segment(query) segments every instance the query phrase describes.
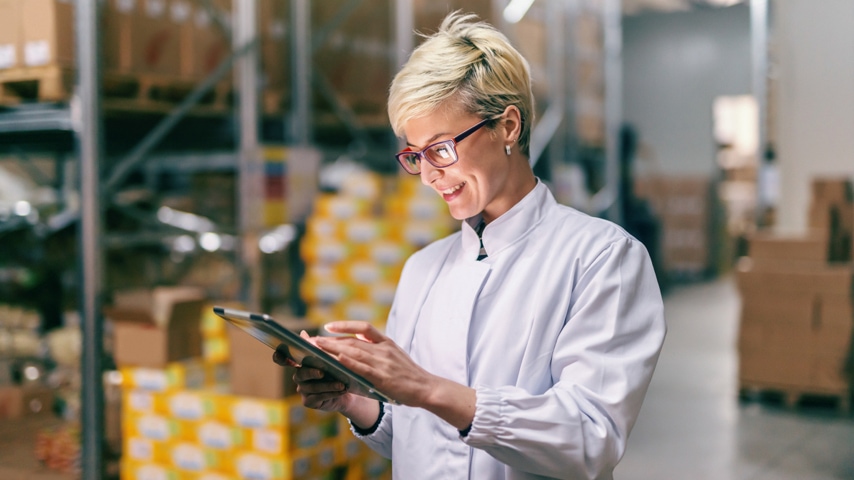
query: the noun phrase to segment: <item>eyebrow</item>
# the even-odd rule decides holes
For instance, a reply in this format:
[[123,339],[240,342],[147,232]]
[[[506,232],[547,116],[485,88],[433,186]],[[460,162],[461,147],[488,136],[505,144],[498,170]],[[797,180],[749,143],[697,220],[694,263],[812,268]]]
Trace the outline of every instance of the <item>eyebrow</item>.
[[[425,144],[427,146],[431,145],[433,143],[439,138],[446,135],[452,135],[446,132],[442,132],[436,134],[428,139]],[[407,140],[407,143],[406,143],[408,147],[415,147],[417,146],[411,143]]]

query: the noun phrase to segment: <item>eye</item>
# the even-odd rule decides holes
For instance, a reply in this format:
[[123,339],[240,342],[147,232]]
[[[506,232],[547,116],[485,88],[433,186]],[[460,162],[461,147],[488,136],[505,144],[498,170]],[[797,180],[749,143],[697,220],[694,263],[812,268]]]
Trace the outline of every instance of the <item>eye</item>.
[[441,144],[436,146],[431,149],[431,153],[434,158],[440,158],[446,160],[453,158],[453,156],[450,147],[446,144]]

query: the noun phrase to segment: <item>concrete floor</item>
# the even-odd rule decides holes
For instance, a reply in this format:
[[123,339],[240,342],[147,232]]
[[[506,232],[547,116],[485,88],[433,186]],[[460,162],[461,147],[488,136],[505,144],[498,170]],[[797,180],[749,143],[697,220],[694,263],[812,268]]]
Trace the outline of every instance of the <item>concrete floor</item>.
[[703,480],[811,480],[854,479],[854,418],[839,413],[832,403],[799,406],[793,410],[786,409],[782,403],[756,400],[740,401],[738,397],[736,340],[738,335],[739,297],[731,278],[674,289],[664,300],[669,331],[661,357],[638,421],[630,437],[627,452],[614,473],[617,480],[659,480],[682,479]]

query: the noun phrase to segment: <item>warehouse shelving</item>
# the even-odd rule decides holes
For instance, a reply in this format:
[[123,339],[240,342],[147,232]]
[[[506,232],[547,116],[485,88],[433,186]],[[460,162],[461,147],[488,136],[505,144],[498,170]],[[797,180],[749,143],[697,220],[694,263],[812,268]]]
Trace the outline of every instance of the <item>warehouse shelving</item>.
[[[96,56],[98,1],[82,0],[75,3],[76,15],[78,77],[76,96],[69,105],[25,105],[0,111],[0,150],[14,151],[5,144],[56,152],[62,159],[76,149],[80,179],[80,206],[67,205],[55,219],[62,227],[79,220],[81,310],[84,339],[83,364],[83,478],[99,478],[102,473],[101,443],[103,434],[100,413],[103,400],[100,382],[103,328],[100,311],[104,293],[103,282],[104,252],[110,249],[155,244],[183,233],[176,228],[158,227],[150,212],[142,212],[115,199],[128,177],[142,172],[141,186],[156,189],[159,176],[166,172],[228,171],[238,173],[239,224],[229,228],[239,238],[258,229],[257,205],[260,139],[271,138],[293,145],[314,146],[328,138],[346,138],[325,149],[329,155],[346,155],[380,168],[399,145],[385,124],[359,116],[339,98],[327,78],[314,72],[312,54],[362,0],[347,0],[338,15],[316,32],[310,32],[310,0],[290,0],[292,54],[291,109],[279,118],[263,118],[257,107],[258,64],[255,2],[233,0],[234,20],[231,26],[220,20],[221,27],[232,29],[234,52],[173,111],[149,114],[146,125],[154,125],[135,146],[118,160],[110,145],[104,146],[104,133],[112,127],[104,124],[106,102],[99,95],[99,70]],[[548,31],[548,92],[544,112],[533,133],[532,162],[548,158],[536,168],[549,168],[560,162],[573,161],[580,146],[574,133],[577,105],[573,82],[578,55],[569,36],[580,4],[587,9],[596,9],[592,2],[566,2],[559,0],[545,0],[535,3]],[[154,147],[193,110],[195,103],[223,76],[233,68],[237,74],[238,102],[233,121],[232,149],[154,152]],[[394,68],[403,64],[414,45],[413,28],[414,0],[387,0],[393,11]],[[257,259],[244,244],[234,251],[243,278],[251,279],[243,295],[250,306],[261,296]],[[107,208],[116,209],[131,217],[148,217],[147,230],[138,232],[105,232],[102,215]],[[605,49],[618,48],[619,0],[606,0],[602,20],[611,36]],[[614,118],[619,118],[618,99],[611,96],[606,118],[608,164],[615,164]],[[312,111],[314,91],[332,107],[330,115]],[[607,50],[611,64],[604,77],[618,75],[619,51]],[[614,202],[614,191],[607,191],[596,210],[606,211]],[[510,2],[503,0],[492,0],[493,11],[501,11]],[[619,89],[619,82],[607,84],[607,95]],[[121,105],[113,104],[113,112],[122,110]]]

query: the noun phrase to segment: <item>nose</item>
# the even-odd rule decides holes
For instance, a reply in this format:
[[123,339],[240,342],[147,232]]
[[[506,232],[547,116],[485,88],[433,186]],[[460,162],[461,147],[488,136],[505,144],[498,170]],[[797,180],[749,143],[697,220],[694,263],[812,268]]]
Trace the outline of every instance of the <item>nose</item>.
[[420,161],[420,177],[423,184],[429,186],[437,178],[441,175],[441,169],[433,166],[432,164],[425,160]]

